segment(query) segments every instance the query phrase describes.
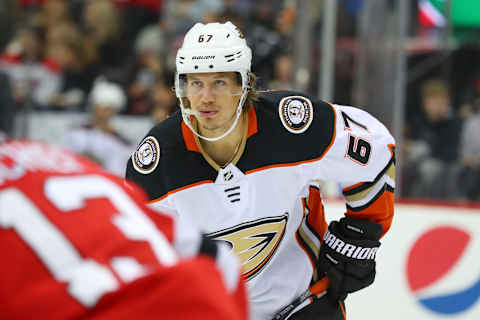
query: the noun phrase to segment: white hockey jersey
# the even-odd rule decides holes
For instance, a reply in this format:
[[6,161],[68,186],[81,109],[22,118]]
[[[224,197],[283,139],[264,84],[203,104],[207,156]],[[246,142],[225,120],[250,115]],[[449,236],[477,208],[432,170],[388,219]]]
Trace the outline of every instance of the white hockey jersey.
[[318,253],[327,224],[324,215],[318,186],[315,180],[334,181],[340,184],[346,201],[346,215],[382,223],[384,234],[389,229],[393,215],[394,163],[394,140],[384,125],[366,112],[354,107],[334,105],[319,101],[314,103],[306,96],[291,92],[265,92],[249,110],[248,125],[240,152],[233,162],[224,168],[220,168],[202,151],[196,138],[183,122],[179,113],[153,128],[140,144],[127,166],[127,178],[145,188],[151,199],[151,206],[163,205],[175,210],[181,218],[192,220],[212,238],[227,243],[240,258],[244,268],[243,273],[249,289],[251,319],[268,319],[321,278],[317,268]]

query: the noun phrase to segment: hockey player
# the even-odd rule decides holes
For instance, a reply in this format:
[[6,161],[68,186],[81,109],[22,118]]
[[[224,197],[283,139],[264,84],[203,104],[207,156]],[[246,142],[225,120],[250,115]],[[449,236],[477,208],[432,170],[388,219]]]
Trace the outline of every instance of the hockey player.
[[191,226],[176,221],[170,216],[145,206],[146,196],[138,187],[127,188],[122,179],[106,174],[98,166],[67,151],[40,143],[21,140],[7,140],[0,143],[0,250],[2,254],[0,266],[0,312],[2,320],[15,319],[209,319],[247,319],[246,296],[237,259],[225,248],[202,236]]
[[[379,238],[388,231],[393,217],[394,165],[394,139],[380,122],[366,112],[357,108],[316,101],[301,93],[280,91],[259,93],[255,89],[255,77],[250,71],[252,54],[241,32],[231,22],[223,23],[196,24],[187,32],[182,46],[177,52],[175,87],[181,111],[153,128],[139,144],[127,165],[127,178],[143,186],[148,192],[151,207],[165,206],[175,211],[181,218],[193,219],[211,238],[228,244],[242,261],[244,277],[247,281],[252,319],[345,319],[344,302],[346,295],[372,284],[375,274],[375,254],[380,244]],[[346,201],[345,217],[327,225],[316,180],[331,180],[341,184]]]
[[121,135],[113,123],[114,119],[125,107],[127,100],[122,88],[117,84],[110,82],[100,76],[94,83],[94,85],[89,96],[89,110],[90,116],[88,122],[81,126],[72,128],[65,133],[62,140],[62,145],[76,153],[84,156],[102,165],[106,171],[121,176],[124,174],[124,165],[126,160],[134,149],[134,145]]

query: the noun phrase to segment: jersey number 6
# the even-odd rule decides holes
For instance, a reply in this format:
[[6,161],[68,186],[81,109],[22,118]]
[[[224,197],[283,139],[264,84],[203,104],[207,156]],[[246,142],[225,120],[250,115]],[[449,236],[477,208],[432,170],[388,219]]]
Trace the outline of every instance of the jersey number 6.
[[[347,152],[346,156],[352,160],[362,165],[367,164],[369,160],[372,148],[370,143],[366,140],[353,134],[349,134],[349,138]],[[344,130],[352,131],[352,124],[368,132],[368,128],[364,125],[354,120],[344,112],[342,110],[341,114],[344,121]]]

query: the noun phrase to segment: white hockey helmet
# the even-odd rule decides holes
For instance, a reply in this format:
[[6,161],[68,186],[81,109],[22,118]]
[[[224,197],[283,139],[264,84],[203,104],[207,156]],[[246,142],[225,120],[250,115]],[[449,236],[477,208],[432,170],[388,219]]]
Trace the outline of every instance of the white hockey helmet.
[[[215,22],[206,24],[200,23],[195,24],[186,34],[182,46],[178,51],[176,57],[176,70],[175,81],[176,95],[179,99],[183,118],[186,123],[197,136],[210,141],[215,141],[221,139],[232,131],[236,124],[241,113],[244,102],[249,89],[252,54],[251,50],[248,46],[244,36],[238,28],[230,22],[222,23]],[[190,121],[189,116],[195,113],[185,108],[182,99],[187,96],[185,81],[185,75],[191,73],[216,73],[218,72],[237,72],[241,75],[242,87],[241,92],[238,93],[241,97],[237,110],[237,116],[235,121],[230,129],[219,137],[211,138],[207,138],[200,135],[192,128]]]
[[114,83],[109,82],[102,77],[98,77],[95,81],[92,89],[90,93],[89,98],[90,103],[93,107],[102,106],[108,106],[112,108],[117,112],[123,111],[126,105],[127,100],[124,92],[122,88],[118,85]]
[[[210,23],[206,24],[198,23],[193,26],[186,34],[181,48],[178,51],[176,57],[176,80],[179,80],[179,76],[189,73],[232,72],[236,72],[240,73],[242,80],[242,89],[248,88],[249,80],[249,74],[251,67],[252,53],[246,42],[245,38],[238,28],[230,22],[224,23]],[[181,86],[177,86],[178,82],[176,82],[176,88],[181,90]],[[182,92],[178,92],[183,96]]]

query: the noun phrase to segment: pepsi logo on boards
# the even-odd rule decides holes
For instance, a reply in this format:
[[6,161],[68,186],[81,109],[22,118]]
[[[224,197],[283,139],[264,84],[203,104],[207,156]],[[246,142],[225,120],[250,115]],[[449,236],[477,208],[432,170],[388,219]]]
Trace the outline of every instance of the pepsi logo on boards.
[[477,246],[480,239],[476,239],[472,233],[454,226],[439,226],[428,230],[418,237],[411,248],[408,256],[406,270],[408,285],[411,292],[422,306],[437,314],[447,316],[467,312],[479,302],[480,292],[480,253]]

